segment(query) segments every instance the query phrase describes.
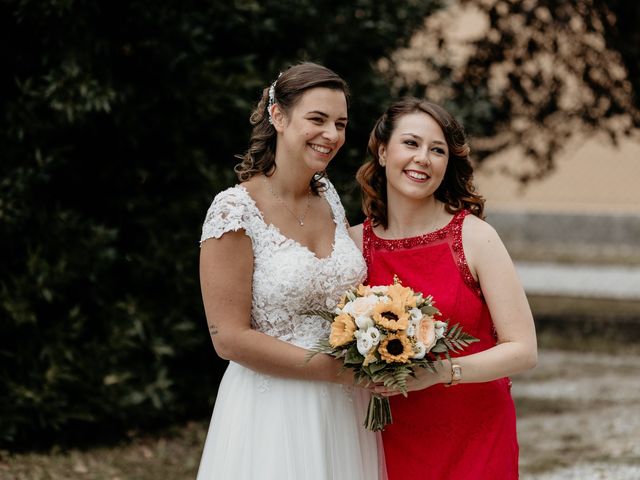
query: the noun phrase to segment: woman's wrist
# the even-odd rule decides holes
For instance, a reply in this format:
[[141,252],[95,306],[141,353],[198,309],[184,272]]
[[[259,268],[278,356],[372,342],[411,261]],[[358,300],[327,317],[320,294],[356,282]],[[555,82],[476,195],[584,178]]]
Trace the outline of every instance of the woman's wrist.
[[452,379],[452,373],[451,368],[452,362],[446,359],[439,364],[438,373],[439,383],[446,385],[450,383]]

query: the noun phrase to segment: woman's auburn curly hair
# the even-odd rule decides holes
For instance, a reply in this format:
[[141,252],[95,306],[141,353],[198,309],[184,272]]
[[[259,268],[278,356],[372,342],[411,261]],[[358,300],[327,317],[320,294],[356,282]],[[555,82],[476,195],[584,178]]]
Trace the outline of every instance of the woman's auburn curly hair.
[[473,168],[469,159],[470,148],[463,128],[450,113],[438,105],[422,99],[411,97],[407,97],[392,103],[378,120],[370,134],[368,145],[368,151],[371,158],[359,168],[356,178],[362,189],[362,205],[364,214],[371,219],[374,226],[381,225],[385,230],[388,226],[388,216],[385,168],[379,162],[379,147],[388,143],[400,117],[411,113],[422,112],[432,117],[442,129],[449,151],[449,159],[443,180],[435,193],[435,198],[444,203],[447,212],[453,214],[465,208],[480,218],[484,218],[484,207],[485,199],[477,193],[473,181]]

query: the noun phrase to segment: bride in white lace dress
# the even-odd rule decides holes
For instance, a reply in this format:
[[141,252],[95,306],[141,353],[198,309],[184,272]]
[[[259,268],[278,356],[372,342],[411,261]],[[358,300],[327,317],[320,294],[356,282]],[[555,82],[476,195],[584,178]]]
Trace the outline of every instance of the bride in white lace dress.
[[344,142],[347,117],[347,85],[333,72],[318,65],[306,63],[289,68],[266,90],[251,118],[254,127],[249,149],[237,169],[241,184],[217,194],[207,214],[201,238],[201,284],[207,320],[217,354],[231,361],[221,381],[197,479],[366,480],[384,478],[384,467],[379,465],[376,435],[362,427],[369,395],[365,390],[354,386],[350,371],[341,372],[341,362],[321,353],[306,363],[307,351],[330,330],[327,321],[301,313],[310,309],[334,309],[343,291],[363,280],[366,266],[358,249],[348,236],[344,211],[333,185],[320,175]]

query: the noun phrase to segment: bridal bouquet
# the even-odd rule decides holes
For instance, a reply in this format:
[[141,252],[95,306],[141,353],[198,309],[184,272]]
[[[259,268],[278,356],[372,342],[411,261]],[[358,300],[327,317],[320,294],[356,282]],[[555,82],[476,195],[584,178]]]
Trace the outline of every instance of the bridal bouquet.
[[[330,321],[331,327],[329,338],[320,341],[309,355],[309,359],[318,353],[326,353],[342,360],[345,368],[353,368],[357,382],[364,384],[376,383],[407,395],[407,380],[410,375],[415,377],[416,367],[425,368],[435,373],[435,364],[439,354],[449,357],[449,351],[458,352],[477,339],[463,332],[459,324],[449,327],[448,321],[435,320],[441,314],[434,304],[433,298],[403,286],[395,276],[394,284],[385,286],[360,286],[346,291],[334,312],[319,310],[308,311],[304,314],[317,315]],[[379,431],[392,422],[389,398],[379,395],[372,395],[364,424],[368,430]]]

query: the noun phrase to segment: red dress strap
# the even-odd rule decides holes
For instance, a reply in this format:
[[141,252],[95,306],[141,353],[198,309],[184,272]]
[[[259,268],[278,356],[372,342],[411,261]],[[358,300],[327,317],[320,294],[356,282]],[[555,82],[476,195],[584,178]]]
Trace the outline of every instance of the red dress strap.
[[471,212],[467,210],[462,210],[457,213],[449,224],[451,239],[451,247],[456,264],[463,278],[465,284],[477,295],[482,298],[483,296],[480,286],[473,276],[468,265],[464,251],[462,236],[462,231],[464,220]]
[[[367,217],[363,223],[363,238],[362,243],[363,251],[363,256],[368,267],[371,262],[371,253],[373,237],[372,233],[372,227],[370,218]],[[368,278],[365,278],[364,283],[367,283]]]

